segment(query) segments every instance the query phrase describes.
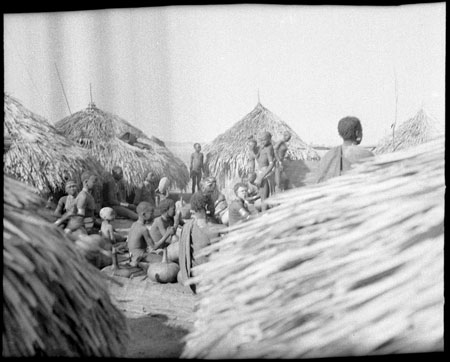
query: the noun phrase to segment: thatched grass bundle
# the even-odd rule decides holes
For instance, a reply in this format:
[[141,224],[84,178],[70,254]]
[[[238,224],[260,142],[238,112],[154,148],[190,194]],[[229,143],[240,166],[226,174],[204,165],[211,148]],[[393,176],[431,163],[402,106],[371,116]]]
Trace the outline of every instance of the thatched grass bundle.
[[125,316],[112,304],[102,273],[89,264],[72,243],[59,228],[36,215],[36,209],[42,206],[43,201],[31,187],[4,176],[3,256],[3,308],[2,357],[37,356],[121,356],[125,353],[128,331]]
[[381,154],[409,148],[432,140],[435,138],[442,136],[443,133],[437,125],[437,121],[429,115],[422,109],[420,109],[415,116],[400,124],[398,128],[395,129],[394,138],[390,134],[381,139],[374,150],[374,154]]
[[347,174],[323,183],[292,190],[278,195],[272,199],[273,208],[261,216],[233,228],[223,240],[205,249],[203,254],[212,253],[210,261],[193,269],[199,297],[194,328],[188,336],[182,358],[303,358],[443,351],[443,274],[445,166],[443,138],[408,150],[378,156],[356,167]]
[[224,187],[225,180],[241,177],[247,172],[247,161],[248,157],[247,142],[249,137],[257,138],[261,132],[266,131],[271,132],[273,142],[281,140],[284,132],[289,131],[292,136],[289,142],[288,147],[287,157],[292,160],[319,160],[320,158],[314,149],[307,145],[291,128],[291,127],[274,114],[259,103],[256,107],[248,114],[236,123],[228,130],[214,139],[211,143],[205,145],[203,149],[205,156],[205,162],[209,170],[210,174],[216,177],[219,184]]
[[[89,150],[90,154],[98,160],[109,173],[115,165],[122,167],[127,187],[129,193],[142,182],[150,170],[161,177],[166,176],[171,180],[172,184],[181,188],[185,187],[189,180],[189,176],[187,168],[182,161],[178,159],[165,147],[150,139],[140,130],[116,115],[101,110],[91,103],[89,107],[57,122],[55,126],[64,135]],[[125,142],[119,138],[127,132],[134,136],[140,144],[146,144],[144,148]]]
[[94,171],[101,178],[103,167],[84,150],[75,143],[58,133],[56,129],[44,118],[28,110],[16,99],[5,93],[4,98],[4,128],[8,141],[5,145],[3,160],[3,166],[4,172],[35,188],[42,194],[55,193],[64,189],[65,183],[68,179],[80,180],[81,173],[86,170]]

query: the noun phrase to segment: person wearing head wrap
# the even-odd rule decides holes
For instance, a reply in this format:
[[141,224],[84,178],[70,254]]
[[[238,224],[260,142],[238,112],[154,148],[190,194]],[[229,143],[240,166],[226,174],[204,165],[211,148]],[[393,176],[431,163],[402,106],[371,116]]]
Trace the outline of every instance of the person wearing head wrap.
[[365,149],[359,145],[362,139],[362,126],[360,121],[358,118],[348,116],[341,119],[338,123],[338,134],[342,137],[343,141],[342,145],[330,149],[322,158],[320,162],[317,174],[316,182],[319,183],[340,175],[351,168],[351,165],[355,163],[360,162],[375,155],[370,151]]
[[61,226],[66,226],[68,218],[74,213],[74,209],[76,197],[78,192],[78,186],[76,182],[72,180],[68,180],[65,185],[65,190],[67,194],[59,199],[58,204],[53,214],[59,218],[55,222],[56,225]]

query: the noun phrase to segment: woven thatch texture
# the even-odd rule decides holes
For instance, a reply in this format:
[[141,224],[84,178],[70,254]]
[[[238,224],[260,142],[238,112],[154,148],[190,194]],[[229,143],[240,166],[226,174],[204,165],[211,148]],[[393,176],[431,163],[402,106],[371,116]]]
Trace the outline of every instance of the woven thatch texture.
[[380,141],[374,150],[374,154],[379,154],[386,153],[408,148],[420,144],[427,142],[435,138],[442,136],[443,132],[437,126],[437,121],[427,114],[424,109],[420,109],[415,116],[402,123],[395,131],[393,141],[392,134],[387,135],[382,139]]
[[3,259],[3,303],[2,356],[25,356],[42,355],[65,356],[119,356],[124,353],[128,332],[125,317],[111,302],[104,278],[99,270],[89,264],[60,229],[36,215],[36,209],[43,201],[26,185],[4,176]]
[[17,99],[5,94],[4,99],[4,129],[10,140],[8,150],[4,152],[4,172],[36,188],[42,195],[63,190],[67,179],[80,180],[81,173],[86,170],[94,171],[100,178],[104,168],[93,158],[89,156],[88,152],[69,139],[58,133],[56,129],[46,120],[42,117],[33,113],[24,107]]
[[211,175],[214,175],[217,179],[219,184],[223,186],[226,179],[231,179],[242,176],[247,170],[247,162],[248,156],[247,141],[250,136],[257,138],[261,132],[266,131],[271,132],[273,143],[281,139],[285,131],[289,131],[292,136],[289,142],[287,157],[293,160],[319,160],[318,154],[310,147],[283,121],[259,103],[253,110],[224,133],[215,138],[211,143],[205,145],[203,149],[205,156],[205,161]]
[[444,176],[444,140],[440,139],[413,149],[377,156],[344,175],[321,184],[300,188],[280,194],[271,201],[277,205],[262,216],[233,228],[222,241],[205,249],[205,253],[214,251],[209,262],[194,268],[199,296],[194,329],[187,337],[187,343],[182,357],[213,358],[298,358],[439,351],[443,349],[443,234],[445,181]]
[[[140,130],[116,115],[97,108],[93,103],[89,107],[57,122],[55,127],[63,134],[89,150],[90,154],[98,160],[109,173],[115,165],[122,166],[127,187],[129,193],[138,185],[142,183],[147,173],[151,170],[161,177],[166,176],[170,179],[173,185],[183,189],[189,181],[189,176],[187,168],[182,161],[178,159],[163,145],[149,138]],[[144,143],[149,147],[144,149],[126,143],[119,139],[125,132],[129,132],[137,137],[137,142]]]

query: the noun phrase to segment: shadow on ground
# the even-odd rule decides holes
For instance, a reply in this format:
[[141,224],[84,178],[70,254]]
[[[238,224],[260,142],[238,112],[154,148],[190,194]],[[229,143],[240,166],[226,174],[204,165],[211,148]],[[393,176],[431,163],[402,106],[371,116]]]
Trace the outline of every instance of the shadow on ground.
[[128,358],[179,358],[184,347],[184,343],[182,339],[189,331],[180,327],[169,326],[167,323],[168,319],[167,316],[160,314],[150,314],[136,318],[127,318],[130,332],[130,336],[125,357]]

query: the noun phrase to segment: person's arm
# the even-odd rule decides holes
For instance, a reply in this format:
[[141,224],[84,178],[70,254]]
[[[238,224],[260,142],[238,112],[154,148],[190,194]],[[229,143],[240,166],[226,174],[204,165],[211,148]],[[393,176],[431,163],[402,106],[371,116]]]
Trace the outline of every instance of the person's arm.
[[282,161],[279,154],[279,149],[283,142],[284,141],[277,141],[273,147],[274,151],[274,155],[277,162],[281,164],[281,160]]
[[76,213],[75,208],[76,210],[75,203],[70,209],[65,212],[62,216],[55,221],[55,224],[59,226],[60,225],[68,219],[73,215]]
[[190,167],[189,169],[191,174],[193,167],[194,152],[193,154],[192,152],[190,159]]
[[115,239],[114,231],[112,225],[109,225],[107,229],[107,233],[108,239],[112,242],[110,243],[114,244],[116,240]]
[[59,199],[59,200],[56,208],[54,212],[54,215],[58,217],[61,217],[63,213],[64,205],[65,207],[65,202],[67,198],[67,196],[64,196]]
[[204,162],[204,154],[202,153],[200,153],[200,168],[206,176],[207,171],[206,173],[206,170]]
[[152,238],[149,231],[145,226],[145,231],[143,228],[143,235],[146,242],[149,248],[155,250],[160,248],[167,240],[171,235],[171,227],[169,227],[165,233],[161,235],[163,235],[161,239],[155,242]]
[[86,213],[86,206],[87,202],[86,200],[86,196],[83,192],[83,194],[79,194],[76,200],[76,204],[77,214],[78,216],[82,216],[84,217]]

